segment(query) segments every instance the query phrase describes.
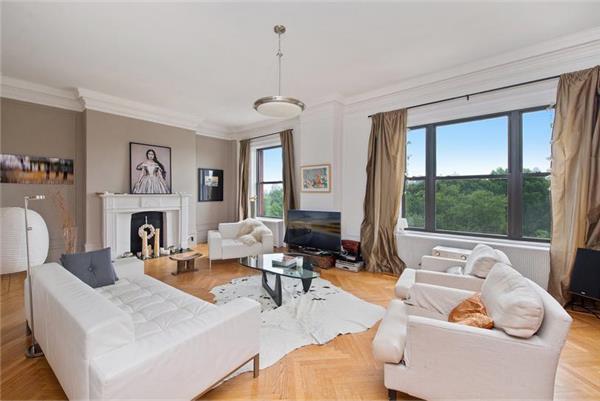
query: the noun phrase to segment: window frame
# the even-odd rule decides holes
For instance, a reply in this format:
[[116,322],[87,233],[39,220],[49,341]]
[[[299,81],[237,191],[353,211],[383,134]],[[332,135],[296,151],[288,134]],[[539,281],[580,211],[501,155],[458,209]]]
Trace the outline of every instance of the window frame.
[[274,145],[256,149],[256,197],[257,217],[270,218],[284,218],[280,216],[272,216],[264,215],[264,192],[263,185],[268,184],[281,184],[283,187],[283,170],[282,173],[282,181],[263,181],[263,151],[273,149],[280,148],[282,157],[282,168],[283,166],[283,152],[282,145]]
[[[426,171],[425,177],[405,177],[405,190],[407,181],[425,180],[425,228],[407,227],[408,231],[426,232],[488,238],[505,239],[532,242],[549,243],[549,239],[530,237],[523,236],[522,228],[523,218],[523,186],[524,178],[532,176],[544,177],[549,176],[551,172],[541,172],[523,173],[523,114],[550,109],[548,106],[536,106],[528,108],[518,109],[504,112],[494,113],[413,126],[408,130],[425,129],[426,141],[425,155]],[[507,175],[489,175],[436,176],[436,128],[440,126],[464,123],[498,117],[507,117],[508,152]],[[435,228],[436,206],[436,184],[438,180],[469,179],[494,179],[507,179],[507,235],[447,230],[443,230]],[[406,218],[405,197],[403,193],[402,200],[402,217]]]

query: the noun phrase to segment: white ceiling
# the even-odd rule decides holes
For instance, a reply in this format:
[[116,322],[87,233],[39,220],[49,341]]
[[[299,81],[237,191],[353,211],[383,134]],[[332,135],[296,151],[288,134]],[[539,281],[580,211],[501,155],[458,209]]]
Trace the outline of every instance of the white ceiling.
[[283,94],[296,97],[310,104],[334,96],[353,96],[422,75],[431,73],[599,26],[600,2],[571,3],[549,2],[475,2],[297,3],[286,2],[194,3],[48,3],[2,2],[2,75],[60,88],[84,88],[193,115],[230,129],[263,120],[251,107],[256,98],[276,94],[276,35],[271,31],[274,24],[285,24],[288,30],[283,39]]

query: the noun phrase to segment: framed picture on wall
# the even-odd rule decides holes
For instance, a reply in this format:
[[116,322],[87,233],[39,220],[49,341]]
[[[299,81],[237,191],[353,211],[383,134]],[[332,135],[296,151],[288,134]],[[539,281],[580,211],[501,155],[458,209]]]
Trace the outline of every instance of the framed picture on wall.
[[171,161],[171,148],[164,146],[130,142],[130,192],[133,194],[170,194],[172,190]]
[[223,201],[223,169],[198,168],[198,202]]
[[0,154],[0,182],[5,183],[28,184],[63,184],[70,185],[74,184],[74,161],[71,159],[64,159],[52,157],[44,157],[10,154]]
[[301,166],[302,188],[302,192],[331,192],[331,164],[321,164],[319,165],[313,165]]

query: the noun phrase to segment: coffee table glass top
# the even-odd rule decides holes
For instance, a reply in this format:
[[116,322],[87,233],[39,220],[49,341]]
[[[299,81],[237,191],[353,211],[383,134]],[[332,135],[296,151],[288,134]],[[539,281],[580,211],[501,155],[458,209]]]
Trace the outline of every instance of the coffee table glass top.
[[273,266],[272,262],[274,258],[280,258],[285,254],[281,253],[274,253],[272,254],[266,254],[255,256],[240,258],[239,263],[247,267],[282,276],[300,279],[311,279],[319,277],[319,274],[313,270],[312,263],[304,256],[296,254],[286,253],[285,255],[296,257],[296,265],[291,267],[285,267]]

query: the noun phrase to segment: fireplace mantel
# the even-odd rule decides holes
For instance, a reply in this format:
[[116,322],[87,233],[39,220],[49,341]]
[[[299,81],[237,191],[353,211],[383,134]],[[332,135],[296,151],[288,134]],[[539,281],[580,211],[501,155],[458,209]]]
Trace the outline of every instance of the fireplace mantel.
[[163,212],[163,234],[165,247],[172,246],[180,248],[188,248],[189,229],[188,225],[189,217],[189,206],[191,195],[183,193],[167,194],[121,194],[103,193],[99,195],[102,201],[102,235],[103,247],[111,247],[111,257],[117,257],[130,250],[131,214],[146,211],[156,211]]

